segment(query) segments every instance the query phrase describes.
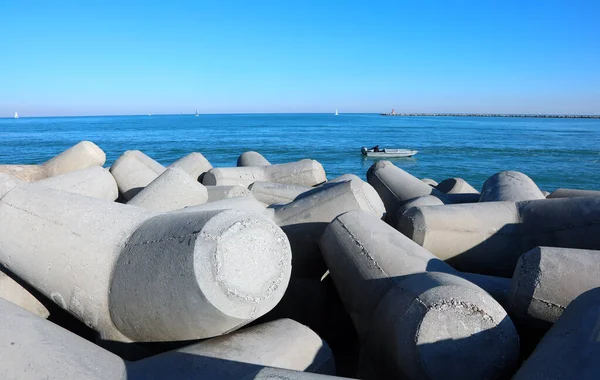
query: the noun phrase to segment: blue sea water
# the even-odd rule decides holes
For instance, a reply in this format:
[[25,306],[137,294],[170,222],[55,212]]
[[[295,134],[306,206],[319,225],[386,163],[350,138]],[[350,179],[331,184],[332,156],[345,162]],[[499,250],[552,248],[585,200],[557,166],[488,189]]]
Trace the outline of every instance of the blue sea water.
[[388,117],[372,114],[239,114],[235,115],[165,115],[0,119],[0,163],[40,163],[82,140],[92,140],[107,153],[107,167],[126,150],[138,149],[166,165],[193,151],[201,152],[214,166],[235,166],[237,158],[243,151],[252,150],[260,152],[272,163],[282,163],[307,158],[315,159],[322,163],[330,179],[345,173],[353,173],[365,178],[366,171],[376,161],[360,156],[360,146],[418,149],[419,153],[414,158],[392,159],[395,164],[418,177],[428,177],[439,181],[451,177],[462,177],[478,189],[490,175],[503,170],[517,170],[528,174],[543,189],[550,191],[562,187],[600,190],[600,119],[488,118],[482,117]]

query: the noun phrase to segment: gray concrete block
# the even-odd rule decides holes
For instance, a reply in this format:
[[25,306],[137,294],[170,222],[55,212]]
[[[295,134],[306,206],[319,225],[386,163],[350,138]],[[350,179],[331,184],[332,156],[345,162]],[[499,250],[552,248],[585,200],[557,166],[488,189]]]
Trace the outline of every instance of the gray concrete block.
[[77,144],[42,164],[38,165],[0,165],[0,173],[7,174],[24,181],[35,181],[50,177],[93,166],[101,166],[105,163],[106,157],[105,153],[99,147],[93,143],[88,141],[82,141]]
[[238,157],[237,162],[237,167],[261,166],[267,166],[272,164],[259,153],[254,151],[248,151],[243,153]]
[[237,329],[271,310],[283,296],[291,271],[291,251],[285,234],[271,221],[258,215],[231,210],[206,212],[178,212],[156,214],[140,208],[91,198],[32,185],[16,185],[4,177],[0,177],[0,263],[73,315],[98,331],[103,339],[125,342],[170,341],[206,338]]
[[575,249],[544,247],[537,247],[520,256],[514,273],[506,309],[515,317],[535,327],[543,327],[547,328],[558,319],[573,300],[584,292],[600,286],[600,251]]
[[381,378],[438,379],[466,379],[503,378],[510,375],[518,359],[519,340],[514,326],[504,310],[490,295],[475,285],[452,274],[453,269],[377,218],[365,212],[351,211],[338,217],[329,225],[320,242],[321,251],[345,306],[352,317],[362,342],[362,347],[374,366],[371,371]]
[[575,189],[559,188],[548,195],[547,198],[551,199],[556,198],[584,197],[600,197],[600,191]]
[[266,204],[286,204],[292,201],[302,193],[312,190],[312,187],[289,184],[266,182],[262,181],[258,181],[248,186],[248,188],[256,199]]
[[533,353],[525,362],[515,375],[513,380],[577,379],[582,380],[595,380],[600,378],[600,343],[598,339],[598,327],[600,323],[600,288],[595,288],[584,293],[572,301],[547,334],[542,339]]
[[507,277],[511,277],[520,256],[531,249],[540,246],[587,249],[600,249],[600,197],[571,198],[539,200],[519,202],[488,202],[473,204],[415,207],[404,213],[398,225],[397,229],[428,250],[461,271]]
[[22,286],[9,276],[2,271],[0,267],[0,298],[1,298],[21,307],[42,318],[46,318],[49,316],[49,312],[43,304]]
[[82,169],[36,181],[36,185],[44,186],[55,189],[96,198],[104,199],[110,201],[115,201],[118,196],[118,188],[115,180],[108,170],[98,166],[90,166],[92,167]]
[[193,152],[189,154],[171,164],[168,168],[179,169],[184,171],[194,178],[195,180],[199,180],[201,176],[212,168],[212,166],[208,160],[200,153],[196,152]]
[[126,204],[141,207],[158,212],[166,212],[175,210],[190,206],[206,203],[208,199],[207,189],[194,178],[181,169],[173,168],[169,167],[161,174],[133,197]]
[[479,194],[479,191],[474,188],[462,178],[450,178],[444,180],[437,185],[436,188],[443,193],[448,194]]
[[526,175],[522,173],[514,171],[504,171],[495,174],[486,180],[482,188],[480,202],[503,201],[511,201],[515,202],[542,199],[546,198],[533,180]]
[[433,187],[436,187],[438,184],[438,182],[432,179],[428,178],[422,178],[421,181]]
[[430,195],[426,195],[416,198],[415,198],[406,202],[401,206],[400,205],[399,209],[394,213],[399,217],[405,212],[411,208],[419,206],[424,206],[443,205],[444,203],[438,198],[434,196]]
[[206,202],[211,202],[230,198],[239,197],[247,197],[252,196],[251,191],[247,188],[243,186],[239,185],[235,185],[231,186],[205,186],[208,194],[208,201]]
[[200,205],[187,207],[178,211],[185,212],[211,211],[222,210],[236,210],[259,214],[272,220],[274,219],[274,209],[266,208],[264,204],[258,201],[252,196],[242,196],[238,197],[234,197],[205,203]]
[[256,166],[248,167],[214,168],[209,171],[203,176],[203,185],[240,185],[247,186],[257,181],[293,184],[304,186],[313,186],[326,181],[326,177],[325,172],[322,166],[318,161],[306,159],[300,161],[288,163],[257,167]]
[[138,150],[131,150],[123,153],[113,164],[110,171],[117,183],[120,192],[124,200],[128,201],[167,169],[162,165]]

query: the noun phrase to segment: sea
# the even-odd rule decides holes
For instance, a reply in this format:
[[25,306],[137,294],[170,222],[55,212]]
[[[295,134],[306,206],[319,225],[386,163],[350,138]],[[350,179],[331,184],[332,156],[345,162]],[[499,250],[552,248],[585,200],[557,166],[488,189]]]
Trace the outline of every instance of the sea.
[[237,157],[246,150],[258,151],[272,163],[283,163],[308,158],[318,160],[324,167],[329,179],[349,172],[365,179],[367,169],[377,161],[361,155],[360,147],[405,148],[419,150],[415,157],[390,159],[394,164],[419,178],[427,177],[439,182],[447,178],[461,177],[479,190],[487,178],[500,171],[515,170],[529,175],[542,190],[552,191],[559,187],[600,190],[600,119],[547,119],[543,118],[387,116],[374,114],[229,114],[196,116],[192,115],[154,115],[130,116],[5,118],[0,120],[0,164],[32,164],[41,163],[82,140],[93,141],[107,153],[107,168],[126,150],[140,150],[162,164],[167,165],[191,152],[200,152],[216,167],[236,166]]

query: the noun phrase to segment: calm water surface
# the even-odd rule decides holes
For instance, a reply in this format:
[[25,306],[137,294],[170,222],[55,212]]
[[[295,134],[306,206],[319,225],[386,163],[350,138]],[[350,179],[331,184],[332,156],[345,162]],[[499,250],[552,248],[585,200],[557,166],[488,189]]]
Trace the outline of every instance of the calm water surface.
[[490,175],[503,170],[519,170],[531,176],[542,189],[551,190],[564,187],[600,190],[600,120],[590,119],[483,118],[471,117],[384,117],[372,114],[342,114],[338,116],[322,114],[251,114],[247,115],[168,115],[0,119],[0,163],[40,163],[82,140],[92,140],[107,153],[107,167],[126,150],[138,149],[165,165],[193,151],[201,152],[214,166],[235,166],[237,158],[243,151],[256,150],[273,163],[282,163],[310,157],[321,162],[330,178],[346,173],[353,173],[365,178],[366,171],[376,161],[361,157],[360,147],[378,145],[382,147],[418,149],[419,153],[414,158],[392,159],[395,164],[420,178],[427,177],[440,181],[450,177],[462,177],[478,189]]

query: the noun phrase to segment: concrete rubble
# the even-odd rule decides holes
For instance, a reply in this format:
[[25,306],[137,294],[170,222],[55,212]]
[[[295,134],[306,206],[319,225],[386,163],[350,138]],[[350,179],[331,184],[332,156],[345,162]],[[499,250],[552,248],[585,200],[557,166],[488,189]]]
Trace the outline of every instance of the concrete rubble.
[[193,152],[166,166],[138,150],[126,151],[105,170],[106,154],[92,142],[83,141],[39,165],[0,165],[0,377],[10,379],[336,379],[335,375],[365,379],[494,379],[599,378],[597,331],[600,312],[600,190],[559,188],[547,194],[526,174],[508,170],[490,176],[479,191],[459,176],[439,182],[417,178],[388,161],[376,161],[366,173],[367,182],[351,173],[328,180],[323,165],[312,159],[272,164],[256,151],[242,152],[234,166],[214,167],[201,152]]

